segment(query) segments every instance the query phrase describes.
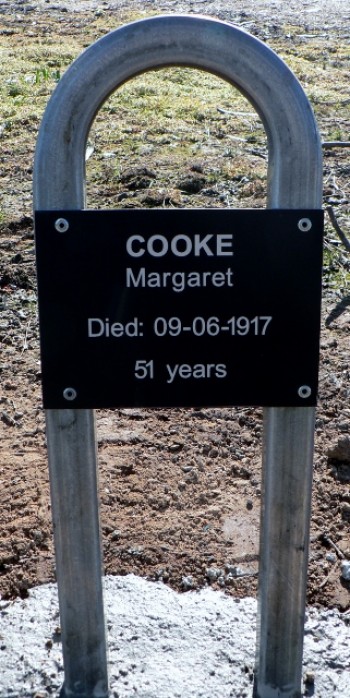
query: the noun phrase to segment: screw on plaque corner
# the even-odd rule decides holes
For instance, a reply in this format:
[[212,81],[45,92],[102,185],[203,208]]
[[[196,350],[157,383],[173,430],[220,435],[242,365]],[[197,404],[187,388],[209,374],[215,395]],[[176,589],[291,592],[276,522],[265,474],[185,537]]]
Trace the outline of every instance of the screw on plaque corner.
[[55,221],[54,226],[57,232],[62,233],[64,233],[68,231],[69,227],[69,222],[64,218],[59,218]]
[[312,227],[312,221],[308,218],[304,217],[306,218],[301,218],[298,222],[298,227],[301,232],[308,232]]
[[298,392],[299,397],[303,399],[309,398],[312,392],[311,387],[307,385],[303,385],[299,387]]
[[67,401],[71,401],[75,400],[77,396],[77,392],[74,388],[70,387],[66,388],[65,388],[63,392],[63,396]]

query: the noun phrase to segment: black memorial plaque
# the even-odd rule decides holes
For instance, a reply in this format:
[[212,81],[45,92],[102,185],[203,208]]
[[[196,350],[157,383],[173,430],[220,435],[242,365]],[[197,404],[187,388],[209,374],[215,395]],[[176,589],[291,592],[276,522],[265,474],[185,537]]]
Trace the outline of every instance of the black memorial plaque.
[[174,407],[201,406],[308,406],[316,404],[319,346],[323,213],[318,210],[239,210],[215,209],[135,210],[108,211],[41,211],[36,213],[36,233],[43,395],[45,408],[98,408],[144,406]]

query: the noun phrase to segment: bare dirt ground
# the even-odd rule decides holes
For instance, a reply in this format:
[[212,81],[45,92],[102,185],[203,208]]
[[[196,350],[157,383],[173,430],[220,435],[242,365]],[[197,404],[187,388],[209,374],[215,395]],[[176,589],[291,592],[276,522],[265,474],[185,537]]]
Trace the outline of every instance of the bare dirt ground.
[[[173,410],[127,409],[97,412],[101,521],[105,573],[123,575],[131,572],[151,579],[162,580],[177,590],[187,590],[211,584],[237,596],[256,594],[260,504],[262,413],[259,409],[229,409]],[[0,165],[6,172],[7,192],[1,192],[7,216],[0,229],[0,340],[1,344],[0,441],[1,445],[0,478],[1,505],[0,564],[0,592],[3,598],[25,597],[29,588],[55,579],[44,417],[41,401],[40,370],[37,322],[33,224],[31,216],[31,152],[21,153],[14,159],[5,138]],[[350,318],[349,259],[331,228],[327,234],[339,256],[325,267],[322,319],[319,402],[317,412],[308,595],[308,603],[350,609],[350,583],[341,576],[341,562],[350,558],[350,389],[349,322]],[[91,12],[114,12],[120,18],[128,9],[136,12],[199,11],[240,23],[261,37],[283,32],[281,8],[297,34],[321,32],[325,48],[333,31],[350,32],[350,15],[345,3],[245,3],[243,13],[239,3],[207,2],[88,3],[40,2],[0,2],[0,26],[3,32],[36,31],[35,26],[47,25],[47,32],[64,25],[64,33],[79,31]],[[340,149],[325,156],[325,204],[335,206],[345,222],[349,214],[349,150]],[[203,184],[187,189],[173,184],[173,201],[189,206],[196,195],[196,205],[224,205],[223,188],[197,195]],[[136,187],[137,171],[120,185],[124,200],[132,195],[134,205],[144,201],[145,186]],[[257,205],[259,191],[247,182],[242,183],[246,205]],[[37,129],[28,124],[33,149]],[[349,121],[341,126],[349,134]],[[83,7],[85,16],[77,14]]]

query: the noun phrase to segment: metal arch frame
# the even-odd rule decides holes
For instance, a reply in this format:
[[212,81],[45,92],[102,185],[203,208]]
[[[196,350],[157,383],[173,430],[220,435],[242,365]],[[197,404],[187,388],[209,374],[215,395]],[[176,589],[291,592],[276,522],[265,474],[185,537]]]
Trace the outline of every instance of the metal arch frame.
[[[322,160],[320,140],[311,107],[297,79],[280,58],[262,42],[231,24],[196,15],[165,15],[130,23],[108,34],[89,47],[64,74],[50,100],[44,115],[37,142],[34,173],[34,210],[76,209],[85,208],[85,148],[90,127],[96,113],[108,96],[126,81],[146,71],[169,66],[187,66],[210,72],[229,82],[245,95],[262,118],[268,138],[268,206],[272,208],[322,208]],[[296,408],[267,408],[264,413],[263,478],[260,543],[260,566],[255,693],[256,698],[301,697],[301,675],[313,456],[314,408]],[[105,698],[109,695],[101,575],[101,562],[96,473],[96,446],[93,410],[47,410],[47,435],[65,675],[61,696],[65,698]]]

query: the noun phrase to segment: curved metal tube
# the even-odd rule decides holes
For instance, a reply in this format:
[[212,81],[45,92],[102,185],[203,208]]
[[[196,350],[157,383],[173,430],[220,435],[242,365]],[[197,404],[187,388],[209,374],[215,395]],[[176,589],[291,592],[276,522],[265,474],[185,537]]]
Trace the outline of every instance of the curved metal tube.
[[[49,102],[40,129],[35,157],[34,198],[36,210],[77,209],[85,207],[85,148],[90,127],[96,113],[110,94],[126,81],[146,71],[167,66],[186,66],[208,71],[229,82],[245,95],[260,115],[268,136],[268,206],[275,208],[321,208],[322,166],[321,146],[311,107],[297,79],[279,57],[263,43],[231,24],[196,15],[168,15],[134,22],[108,34],[87,49],[64,74]],[[283,695],[287,698],[300,696],[303,631],[312,470],[314,408],[272,408],[266,410],[263,465],[264,490],[262,508],[257,674],[255,694],[261,698]],[[63,644],[66,676],[62,695],[83,698],[107,695],[106,669],[100,670],[105,641],[101,621],[97,623],[92,650],[86,662],[89,672],[82,683],[81,635],[93,626],[102,609],[99,575],[98,518],[96,501],[90,502],[96,468],[92,414],[87,411],[50,411],[47,420],[54,520],[58,566],[59,592],[66,639]],[[84,543],[84,564],[88,566],[89,554],[93,561],[89,591],[84,593],[85,578],[79,589],[80,554],[77,540],[84,538],[84,528],[89,520],[91,539]],[[74,513],[64,500],[67,490],[82,504],[75,509],[86,508],[85,512]],[[61,557],[67,538],[71,540],[72,551]],[[89,436],[88,454],[81,456],[81,449],[85,449],[87,423]],[[70,422],[70,441],[66,443],[64,423]],[[75,589],[78,594],[76,612],[72,612]],[[91,594],[92,585],[96,590],[94,603]],[[91,516],[96,523],[91,533]],[[84,480],[91,483],[84,489]]]

